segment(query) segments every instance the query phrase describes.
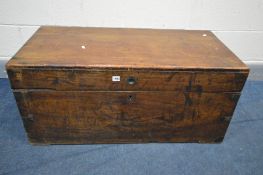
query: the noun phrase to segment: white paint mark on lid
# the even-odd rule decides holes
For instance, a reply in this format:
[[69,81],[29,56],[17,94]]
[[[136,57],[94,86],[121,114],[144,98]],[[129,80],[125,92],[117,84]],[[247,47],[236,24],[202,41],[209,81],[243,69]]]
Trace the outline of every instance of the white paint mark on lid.
[[83,49],[87,48],[83,45],[80,47]]
[[208,35],[206,34],[201,35],[205,37]]

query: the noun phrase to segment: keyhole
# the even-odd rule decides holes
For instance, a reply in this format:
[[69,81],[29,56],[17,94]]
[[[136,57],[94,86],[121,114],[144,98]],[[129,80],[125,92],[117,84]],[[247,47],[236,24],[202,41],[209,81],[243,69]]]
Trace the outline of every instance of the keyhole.
[[136,83],[136,81],[134,77],[128,77],[127,81],[128,83],[128,84],[132,85]]
[[128,98],[129,101],[132,101],[133,100],[133,96],[131,95],[129,95]]

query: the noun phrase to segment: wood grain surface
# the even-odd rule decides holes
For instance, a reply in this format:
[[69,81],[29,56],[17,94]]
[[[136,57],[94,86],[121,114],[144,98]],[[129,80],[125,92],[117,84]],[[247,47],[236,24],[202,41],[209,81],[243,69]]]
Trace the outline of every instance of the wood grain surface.
[[32,90],[14,91],[14,93],[29,137],[32,143],[57,143],[61,144],[86,143],[115,143],[148,142],[217,142],[222,141],[240,94],[238,93],[197,93],[165,92],[151,92],[109,91],[82,91],[84,92],[76,91],[58,91],[48,90],[44,91]]
[[33,36],[22,48],[7,65],[7,67],[60,67],[91,68],[139,68],[162,69],[210,69],[247,70],[248,68],[221,42],[217,39],[215,35],[208,31],[165,30],[151,29],[125,29],[103,28],[60,27],[41,27]]
[[[78,27],[41,27],[13,58],[6,65],[7,71],[11,84],[30,142],[38,144],[75,144],[98,143],[130,143],[153,142],[195,142],[216,143],[222,141],[232,116],[239,97],[249,72],[247,67],[209,31],[162,30],[142,29],[82,28]],[[112,81],[112,76],[119,76],[119,81]]]
[[[161,91],[165,90],[172,91],[184,91],[207,92],[238,92],[242,89],[249,72],[215,72],[193,71],[132,71],[134,70],[126,71],[113,71],[109,70],[105,71],[92,71],[73,69],[69,70],[53,69],[48,70],[44,69],[13,69],[8,71],[11,82],[12,89],[42,89],[65,90],[104,90],[102,91],[111,90],[148,91]],[[116,82],[112,82],[112,76],[120,76],[120,81]],[[128,82],[129,77],[135,78],[135,83],[131,85]]]

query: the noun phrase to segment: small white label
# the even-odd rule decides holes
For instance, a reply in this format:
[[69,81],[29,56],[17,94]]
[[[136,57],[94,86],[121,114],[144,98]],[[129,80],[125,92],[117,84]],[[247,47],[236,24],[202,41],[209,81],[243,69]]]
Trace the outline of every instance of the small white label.
[[120,81],[120,76],[112,76],[112,81],[115,82]]

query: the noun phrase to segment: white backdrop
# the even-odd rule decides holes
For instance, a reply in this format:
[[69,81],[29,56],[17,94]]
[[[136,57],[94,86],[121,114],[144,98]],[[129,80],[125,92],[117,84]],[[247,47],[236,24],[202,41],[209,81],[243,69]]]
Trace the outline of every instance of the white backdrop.
[[258,64],[263,63],[263,0],[181,0],[0,0],[0,60],[5,61],[12,57],[25,42],[36,30],[41,25],[78,26],[117,27],[146,28],[193,29],[198,29],[211,30],[236,54],[244,61],[249,64]]

